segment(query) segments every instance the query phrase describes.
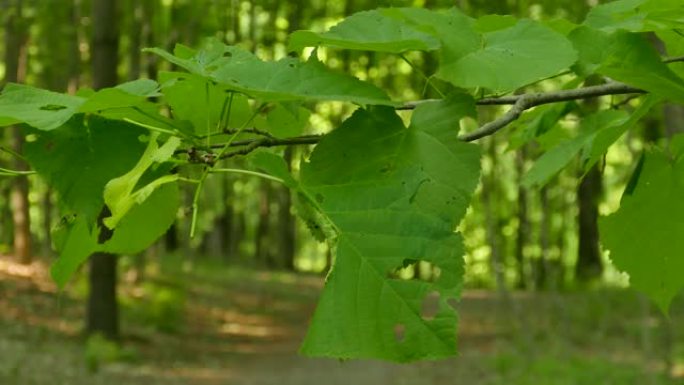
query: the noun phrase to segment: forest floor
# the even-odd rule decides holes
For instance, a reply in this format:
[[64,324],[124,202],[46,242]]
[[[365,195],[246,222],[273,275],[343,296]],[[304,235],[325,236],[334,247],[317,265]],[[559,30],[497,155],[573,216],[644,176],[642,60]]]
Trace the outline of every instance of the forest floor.
[[64,293],[58,293],[43,264],[37,263],[27,267],[0,260],[0,385],[94,385],[125,384],[130,385],[299,384],[513,384],[517,385],[632,384],[684,384],[684,300],[677,300],[669,325],[645,299],[631,291],[607,290],[555,293],[511,293],[508,302],[490,291],[466,291],[460,305],[459,356],[448,360],[400,365],[374,361],[348,361],[306,358],[296,354],[323,283],[320,276],[258,271],[242,268],[205,266],[186,271],[178,269],[148,275],[141,286],[125,282],[121,287],[123,349],[117,349],[96,340],[85,341],[81,334],[85,285],[77,278]]

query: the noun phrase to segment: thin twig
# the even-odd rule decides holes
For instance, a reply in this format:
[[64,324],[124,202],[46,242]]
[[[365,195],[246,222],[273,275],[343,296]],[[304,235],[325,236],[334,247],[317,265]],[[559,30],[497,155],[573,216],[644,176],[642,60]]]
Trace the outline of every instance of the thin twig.
[[242,141],[233,143],[230,145],[239,146],[245,146],[242,148],[222,155],[219,159],[224,159],[242,155],[246,155],[260,147],[274,147],[292,145],[299,145],[316,144],[322,139],[323,135],[309,135],[305,136],[280,139],[274,138],[266,138]]

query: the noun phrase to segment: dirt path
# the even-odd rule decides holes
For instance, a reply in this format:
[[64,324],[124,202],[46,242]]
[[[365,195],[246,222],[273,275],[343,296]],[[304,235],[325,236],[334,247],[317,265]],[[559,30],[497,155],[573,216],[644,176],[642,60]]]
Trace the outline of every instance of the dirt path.
[[[104,385],[117,384],[138,385],[311,384],[521,384],[595,384],[598,377],[601,383],[631,384],[647,380],[654,384],[682,384],[681,380],[667,380],[656,376],[662,369],[657,326],[650,330],[651,351],[643,351],[640,313],[632,308],[633,295],[608,295],[546,296],[516,295],[507,307],[489,292],[467,292],[460,306],[459,357],[450,360],[402,365],[371,361],[340,362],[335,360],[305,358],[296,354],[323,281],[318,276],[296,276],[280,273],[257,273],[240,270],[229,272],[225,278],[220,274],[183,276],[193,283],[187,290],[184,326],[176,333],[158,333],[129,322],[124,324],[125,346],[136,352],[137,362],[107,364],[96,375],[85,370],[82,339],[79,335],[83,306],[77,296],[57,294],[41,264],[26,268],[0,261],[0,385]],[[681,365],[684,358],[675,358],[675,363]],[[684,346],[680,338],[678,349]]]

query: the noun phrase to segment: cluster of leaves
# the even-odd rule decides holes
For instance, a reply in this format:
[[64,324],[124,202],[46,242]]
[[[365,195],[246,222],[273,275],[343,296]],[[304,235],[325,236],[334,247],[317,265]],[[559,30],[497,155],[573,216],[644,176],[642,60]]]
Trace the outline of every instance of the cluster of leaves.
[[[157,82],[145,79],[98,91],[82,90],[75,97],[10,83],[0,95],[0,125],[26,124],[27,142],[23,153],[31,165],[58,193],[63,216],[55,237],[55,248],[61,253],[51,272],[61,286],[93,252],[136,253],[151,244],[175,221],[179,206],[179,182],[197,184],[194,212],[204,180],[213,172],[221,172],[216,163],[264,137],[276,141],[301,135],[308,122],[308,104],[319,101],[344,101],[361,107],[339,127],[322,138],[295,178],[277,150],[248,148],[251,173],[280,181],[297,193],[301,214],[334,247],[335,260],[303,347],[304,354],[345,358],[379,358],[402,361],[450,356],[456,353],[456,314],[450,302],[458,297],[462,281],[462,240],[455,230],[464,215],[479,178],[479,149],[459,139],[460,121],[475,116],[478,103],[562,74],[572,78],[564,88],[575,89],[589,76],[601,75],[649,94],[632,115],[616,110],[599,111],[583,119],[577,136],[545,152],[526,177],[527,184],[541,186],[579,154],[587,168],[599,161],[609,146],[659,102],[684,102],[684,79],[663,61],[644,32],[654,32],[674,54],[684,51],[678,29],[684,26],[684,7],[679,0],[622,0],[594,8],[580,26],[560,19],[542,22],[495,15],[474,19],[455,9],[444,11],[409,8],[380,9],[351,15],[327,32],[297,31],[289,39],[292,52],[311,46],[370,51],[400,55],[410,50],[433,51],[439,56],[439,70],[434,74],[447,97],[417,104],[407,126],[395,109],[404,104],[390,99],[383,90],[345,74],[332,71],[318,61],[315,49],[307,61],[290,58],[266,62],[244,50],[210,39],[199,51],[179,44],[172,53],[157,48],[147,49],[186,71],[161,73]],[[680,142],[675,141],[668,151],[654,149],[645,154],[619,211],[601,221],[602,239],[618,267],[631,274],[633,285],[647,292],[664,310],[684,284],[681,227],[679,197],[684,191]],[[569,101],[531,111],[532,120],[513,136],[518,145],[536,138],[577,107]],[[400,280],[392,272],[417,260],[429,262],[441,272],[435,281]],[[435,292],[440,298],[435,317],[421,315],[423,300]]]

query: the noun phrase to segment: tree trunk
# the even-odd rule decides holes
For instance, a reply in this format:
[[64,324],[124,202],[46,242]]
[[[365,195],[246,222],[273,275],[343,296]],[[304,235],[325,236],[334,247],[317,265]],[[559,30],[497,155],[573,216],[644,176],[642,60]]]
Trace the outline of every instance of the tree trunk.
[[[575,268],[575,277],[580,282],[585,283],[601,277],[603,268],[599,243],[598,222],[598,206],[602,191],[602,173],[598,163],[589,170],[581,181],[577,191],[578,217],[578,235],[579,241],[577,262]],[[598,99],[588,99],[583,102],[587,113],[598,111]],[[603,80],[597,77],[591,77],[584,84],[588,86],[600,84]]]
[[578,256],[575,272],[576,278],[581,282],[586,282],[600,277],[603,271],[601,256],[599,245],[598,222],[598,202],[600,198],[602,189],[602,180],[601,171],[598,164],[591,168],[582,180],[578,189],[578,203],[579,207],[578,224],[579,239]]
[[259,189],[259,220],[254,239],[255,243],[255,259],[261,264],[268,267],[272,267],[273,262],[272,260],[270,243],[271,221],[270,201],[271,191],[270,182],[263,182]]
[[488,152],[491,162],[491,168],[488,174],[483,177],[482,198],[485,213],[486,231],[487,242],[490,248],[490,263],[495,280],[497,290],[504,298],[506,295],[505,275],[504,277],[505,267],[501,252],[501,243],[499,222],[498,211],[496,207],[498,198],[496,188],[497,177],[496,174],[496,140],[491,136],[487,144],[489,149]]
[[[22,0],[15,0],[11,5],[6,19],[5,32],[5,82],[23,82],[25,78],[26,66],[26,31],[22,17]],[[13,227],[13,255],[22,263],[30,263],[32,258],[29,208],[30,206],[28,197],[29,189],[29,183],[27,177],[14,177],[10,200],[12,209]],[[11,136],[11,148],[19,154],[24,143],[24,134],[18,125],[10,128]],[[28,165],[20,159],[15,158],[13,164],[14,169],[22,171],[28,170]]]
[[119,335],[118,305],[116,296],[117,276],[117,255],[102,253],[98,253],[90,257],[89,282],[90,287],[87,308],[87,321],[86,330],[89,335],[98,333],[107,338],[113,340],[118,340]]
[[516,288],[523,289],[527,287],[527,279],[525,269],[525,247],[529,238],[529,226],[527,198],[527,190],[522,183],[522,177],[525,171],[525,148],[523,147],[519,152],[517,156],[518,190],[518,201],[517,220],[518,224],[517,229],[515,249],[515,258],[517,266],[517,281]]
[[[291,211],[292,201],[290,189],[279,185],[280,189],[279,214],[278,218],[279,225],[276,230],[280,236],[280,249],[279,247],[280,260],[283,261],[284,267],[288,270],[295,271],[296,241],[296,221],[294,216]],[[289,146],[285,151],[284,158],[290,168],[293,151]]]
[[[98,333],[112,340],[117,340],[119,336],[118,304],[116,296],[117,274],[117,256],[103,253],[97,253],[90,257],[89,281],[90,287],[87,310],[86,332],[90,335]],[[93,85],[95,89],[112,86],[117,83],[118,44],[117,11],[117,0],[94,0],[92,4],[93,38],[91,49],[92,55]]]

